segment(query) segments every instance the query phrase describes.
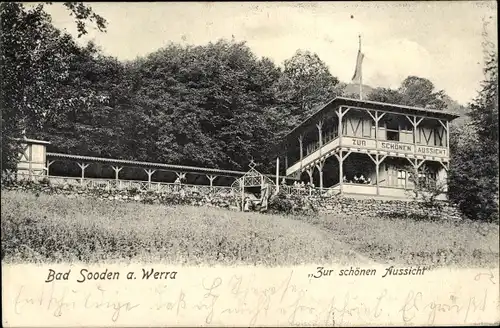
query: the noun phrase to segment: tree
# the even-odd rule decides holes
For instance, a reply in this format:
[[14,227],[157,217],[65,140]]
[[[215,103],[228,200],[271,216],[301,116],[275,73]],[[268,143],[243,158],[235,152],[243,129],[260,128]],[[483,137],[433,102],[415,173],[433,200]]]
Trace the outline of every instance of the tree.
[[368,99],[372,101],[376,101],[381,102],[395,104],[405,104],[404,97],[399,90],[396,90],[388,88],[376,88],[368,95]]
[[436,180],[429,178],[431,171],[424,165],[418,169],[413,166],[408,166],[404,169],[409,173],[409,180],[413,185],[412,193],[414,198],[422,201],[425,206],[436,208],[441,208],[442,204],[438,201],[438,197],[446,193],[447,189],[447,185],[446,181]]
[[274,133],[277,104],[274,94],[274,85],[280,74],[279,69],[267,58],[258,59],[245,44],[232,41],[220,40],[204,46],[183,46],[172,44],[136,62],[138,69],[138,85],[134,96],[151,109],[150,118],[156,123],[157,137],[154,142],[157,156],[155,159],[163,162],[224,168],[229,169],[245,169],[252,158],[264,165],[269,162],[268,156],[275,139]]
[[376,88],[368,97],[369,100],[403,105],[433,109],[442,110],[446,108],[445,95],[444,90],[436,91],[433,83],[427,79],[414,76],[408,76],[397,90],[386,88]]
[[290,128],[298,124],[314,112],[317,106],[327,102],[336,96],[342,94],[342,88],[343,84],[339,84],[339,80],[330,73],[325,63],[321,60],[317,54],[306,51],[298,50],[294,56],[284,62],[284,68],[283,73],[278,83],[278,96],[280,100],[285,108]]
[[485,34],[485,41],[483,47],[485,55],[484,79],[481,90],[470,106],[470,121],[457,129],[451,139],[451,147],[452,156],[449,179],[450,191],[450,197],[470,219],[490,221],[498,221],[499,209],[499,202],[498,189],[499,185],[498,142],[498,67],[497,63],[498,55],[496,49],[490,45]]
[[[73,102],[85,102],[89,99],[87,95],[83,98],[68,97],[63,91],[62,87],[69,76],[68,72],[79,49],[69,34],[63,34],[52,25],[50,16],[44,10],[44,4],[40,4],[32,8],[25,8],[22,3],[0,3],[1,39],[1,73],[2,133],[2,168],[6,169],[15,167],[20,149],[14,139],[23,136],[25,132],[33,134],[39,132],[43,125]],[[102,31],[105,27],[106,21],[101,17],[93,12],[91,8],[80,3],[68,3],[64,4],[75,18],[80,35],[86,33],[86,20],[94,21]]]

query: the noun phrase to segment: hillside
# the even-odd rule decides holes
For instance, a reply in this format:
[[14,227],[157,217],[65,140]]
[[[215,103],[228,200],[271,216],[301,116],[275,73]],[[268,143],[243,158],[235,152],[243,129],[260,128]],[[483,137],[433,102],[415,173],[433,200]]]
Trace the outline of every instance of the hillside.
[[[359,98],[359,85],[357,84],[349,83],[345,85],[344,93],[347,97],[354,98]],[[364,100],[374,89],[374,88],[368,85],[363,84],[362,92],[363,98]]]
[[238,212],[210,207],[172,206],[134,202],[104,201],[97,202],[93,199],[10,191],[1,191],[2,219],[1,225],[3,261],[19,263],[33,262],[38,263],[70,262],[79,261],[93,263],[102,261],[169,262],[195,264],[259,264],[271,266],[319,263],[336,263],[365,264],[374,262],[432,266],[453,265],[461,266],[486,265],[498,265],[498,226],[493,224],[465,221],[459,223],[447,222],[416,221],[410,218],[402,219],[393,219],[377,215],[352,217],[341,214],[302,215],[296,216]]

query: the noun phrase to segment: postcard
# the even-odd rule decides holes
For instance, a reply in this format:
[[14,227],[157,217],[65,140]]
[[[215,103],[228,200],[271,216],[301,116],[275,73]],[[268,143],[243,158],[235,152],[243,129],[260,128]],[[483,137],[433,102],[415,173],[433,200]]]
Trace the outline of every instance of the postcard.
[[2,186],[1,193],[2,321],[4,327],[118,327],[237,326],[316,327],[496,325],[500,323],[497,3],[492,1],[463,1],[347,2],[241,2],[1,3]]

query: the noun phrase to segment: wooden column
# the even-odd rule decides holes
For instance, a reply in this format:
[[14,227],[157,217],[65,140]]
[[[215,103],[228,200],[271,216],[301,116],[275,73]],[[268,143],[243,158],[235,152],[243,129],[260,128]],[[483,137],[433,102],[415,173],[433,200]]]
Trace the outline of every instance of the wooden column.
[[119,173],[123,168],[124,167],[112,166],[113,171],[114,169],[115,175],[115,180],[118,180],[119,178]]
[[378,154],[375,155],[375,159],[371,154],[368,154],[371,160],[375,163],[376,171],[376,192],[378,196],[380,194],[379,190],[380,186],[380,179],[379,170],[380,164],[384,161],[387,156],[388,155],[385,155],[380,158],[380,155]]
[[379,122],[383,117],[386,113],[382,113],[381,115],[379,111],[375,111],[374,116],[368,109],[367,111],[370,116],[371,116],[375,123],[375,137],[377,146],[378,148],[379,132]]
[[[422,116],[418,121],[416,116],[409,117],[411,116],[405,115],[405,117],[409,120],[413,127],[413,140],[414,146],[416,146],[416,140],[417,128],[424,118]],[[416,151],[416,147],[415,147],[415,151]]]
[[323,121],[320,120],[316,125],[317,129],[318,129],[318,133],[319,151],[319,155],[321,158],[322,152],[323,141],[322,138],[322,131]]
[[447,154],[449,158],[451,157],[450,150],[449,152],[450,147],[449,142],[450,138],[449,138],[450,136],[449,121],[446,121],[446,135],[447,139],[446,137],[447,144],[446,142],[447,152],[449,154]]
[[307,174],[308,172],[309,178],[309,182],[312,183],[313,183],[313,173],[314,167],[310,167],[306,169]]
[[85,169],[91,164],[86,164],[82,162],[83,163],[77,163],[78,165],[81,169],[81,181],[83,184]]
[[211,175],[207,175],[205,176],[209,179],[210,185],[210,187],[213,187],[213,182],[217,177],[218,176]]
[[338,118],[338,130],[339,144],[340,146],[342,142],[341,139],[343,134],[342,129],[342,119],[345,114],[351,109],[349,108],[343,108],[341,105],[338,110],[334,112],[337,114]]
[[320,181],[319,180],[320,188],[321,193],[323,190],[323,169],[325,161],[326,160],[324,160],[317,162],[316,166],[318,169],[319,173],[319,177]]
[[300,168],[302,171],[303,163],[302,165],[303,157],[303,135],[301,135],[298,137],[299,145],[300,154],[299,158],[300,164]]
[[148,176],[148,183],[150,187],[151,184],[151,179],[152,175],[156,172],[156,170],[148,169],[144,169],[146,173]]
[[339,154],[335,153],[334,154],[337,159],[338,159],[339,165],[339,179],[340,185],[339,183],[340,189],[340,193],[342,193],[343,189],[343,163],[346,158],[350,155],[351,152],[350,149],[344,157],[343,152],[341,149],[339,152]]
[[50,161],[47,161],[46,164],[46,172],[47,176],[51,175],[49,173],[49,169],[51,165],[56,161],[54,160]]
[[[444,174],[440,174],[442,173],[438,171],[437,176],[438,179],[436,180],[440,180],[442,181],[439,181],[443,183],[444,191],[447,192],[448,190],[448,185],[447,181],[449,168],[449,163],[443,163],[440,159],[439,162],[442,166],[444,170],[441,172],[444,172]],[[435,182],[438,183],[438,181]]]
[[276,183],[275,181],[276,185],[276,193],[275,191],[276,195],[279,191],[279,185],[280,187],[279,178],[279,155],[276,159]]
[[182,183],[182,180],[186,178],[186,173],[176,172],[175,172],[181,183]]
[[[443,123],[442,120],[438,120],[438,121],[444,129],[446,134],[446,146],[449,151],[449,123],[447,120],[446,123]],[[449,154],[448,155],[449,157]]]
[[[419,163],[419,159],[416,158],[413,160],[409,158],[406,159],[410,162],[414,169],[414,174],[416,174],[416,184],[418,184],[419,175],[419,171],[420,167],[424,164],[426,160],[424,159],[420,160],[420,162]],[[414,187],[416,187],[415,185]]]

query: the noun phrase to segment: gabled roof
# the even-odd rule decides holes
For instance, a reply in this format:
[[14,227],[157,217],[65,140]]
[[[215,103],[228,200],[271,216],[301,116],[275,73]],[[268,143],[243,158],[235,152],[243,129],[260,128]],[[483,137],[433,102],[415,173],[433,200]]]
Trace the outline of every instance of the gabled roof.
[[285,140],[287,140],[291,137],[298,135],[298,133],[315,121],[328,109],[336,108],[340,106],[348,106],[376,110],[380,110],[397,113],[415,115],[423,117],[438,118],[450,121],[461,116],[451,112],[440,110],[415,107],[403,105],[394,104],[372,101],[355,99],[342,97],[335,97],[329,101],[316,107],[316,111],[310,116],[286,135]]
[[251,167],[249,171],[247,171],[244,175],[233,182],[232,187],[240,187],[242,182],[243,182],[243,186],[250,187],[257,186],[261,186],[262,180],[260,179],[264,179],[268,184],[275,185],[274,180],[270,179],[268,175],[263,174],[256,170],[255,168]]

